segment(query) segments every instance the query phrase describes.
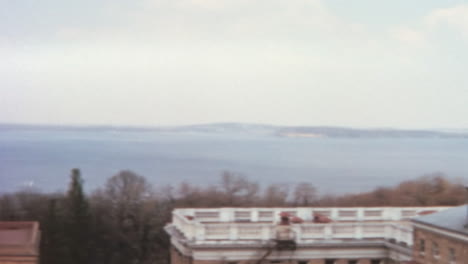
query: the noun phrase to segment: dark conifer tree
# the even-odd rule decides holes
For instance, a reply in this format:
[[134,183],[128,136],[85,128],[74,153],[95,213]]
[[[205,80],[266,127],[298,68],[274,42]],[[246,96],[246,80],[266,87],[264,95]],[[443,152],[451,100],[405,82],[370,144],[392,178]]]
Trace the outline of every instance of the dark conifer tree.
[[83,190],[83,179],[82,181],[80,170],[75,168],[76,169],[72,169],[70,186],[66,196],[65,211],[67,212],[65,221],[66,225],[65,233],[67,234],[68,248],[70,259],[69,263],[74,264],[79,264],[88,263],[90,236],[89,230],[90,226],[90,217],[89,206]]
[[63,202],[63,196],[58,197],[51,197],[48,202],[48,207],[43,220],[41,222],[41,229],[42,233],[41,238],[41,255],[40,253],[41,263],[56,264],[69,263],[69,259],[67,241],[64,233],[63,214],[60,202]]

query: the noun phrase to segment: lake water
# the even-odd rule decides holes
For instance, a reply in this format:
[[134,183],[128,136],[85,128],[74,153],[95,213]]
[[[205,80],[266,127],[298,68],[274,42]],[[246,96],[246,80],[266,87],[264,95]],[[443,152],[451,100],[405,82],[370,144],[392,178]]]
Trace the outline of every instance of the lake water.
[[353,192],[369,190],[377,186],[388,186],[429,173],[442,172],[450,177],[468,179],[468,139],[452,138],[417,139],[413,138],[380,138],[376,139],[344,138],[288,138],[257,134],[230,134],[183,132],[165,133],[160,132],[124,131],[117,132],[80,130],[74,131],[18,129],[20,130],[0,130],[0,192],[17,190],[26,186],[33,186],[45,191],[66,190],[71,168],[81,168],[85,182],[85,189],[89,191],[104,184],[106,179],[123,169],[128,169],[146,177],[154,185],[176,184],[182,181],[188,181],[200,185],[217,182],[222,171],[227,170],[241,173],[263,185],[270,183],[294,183],[306,181],[315,184],[321,193],[334,193]]

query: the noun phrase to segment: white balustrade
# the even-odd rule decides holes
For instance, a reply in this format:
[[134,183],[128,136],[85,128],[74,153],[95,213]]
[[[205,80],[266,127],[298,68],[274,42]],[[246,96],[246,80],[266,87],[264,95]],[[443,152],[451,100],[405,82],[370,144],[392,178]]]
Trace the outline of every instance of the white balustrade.
[[317,239],[324,238],[325,229],[325,225],[323,224],[304,224],[300,225],[300,231],[302,235],[302,238],[303,240],[308,239]]
[[287,212],[293,215],[298,216],[306,221],[311,221],[316,213],[327,216],[336,221],[391,221],[406,220],[418,216],[418,213],[425,211],[441,211],[450,207],[375,207],[353,208],[325,208],[299,207],[297,208],[214,208],[192,209],[177,209],[173,212],[184,216],[189,215],[199,222],[275,222],[279,220],[281,212]]
[[205,231],[205,239],[208,240],[227,240],[235,238],[231,236],[231,232],[230,224],[206,224],[204,225]]
[[[326,240],[355,239],[391,239],[398,243],[412,244],[412,228],[405,223],[405,219],[417,216],[419,212],[431,210],[440,211],[448,207],[428,207],[396,208],[389,207],[387,208],[254,208],[223,208],[201,209],[176,209],[173,213],[173,226],[189,240],[194,240],[198,242],[209,241],[228,241],[269,240],[275,238],[274,228],[279,219],[279,212],[288,212],[292,215],[297,215],[306,221],[300,224],[291,224],[297,242],[302,242]],[[316,223],[311,222],[314,212],[329,216],[334,222],[326,224]]]

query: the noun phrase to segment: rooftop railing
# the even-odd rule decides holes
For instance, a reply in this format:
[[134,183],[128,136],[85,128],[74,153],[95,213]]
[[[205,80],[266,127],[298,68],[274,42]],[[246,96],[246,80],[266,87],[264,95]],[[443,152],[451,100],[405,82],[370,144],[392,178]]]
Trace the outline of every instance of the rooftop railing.
[[300,207],[296,208],[224,208],[178,209],[174,210],[174,214],[191,217],[198,222],[274,222],[279,221],[279,213],[286,212],[293,216],[297,216],[306,221],[311,221],[315,213],[329,217],[335,221],[391,221],[406,220],[414,217],[423,212],[444,210],[450,207],[373,207],[351,208],[338,208],[334,207],[328,208],[318,207],[314,208],[310,207]]
[[[444,210],[449,207],[403,207],[399,208],[391,207],[380,208],[228,208],[206,209],[176,209],[173,213],[173,225],[189,240],[200,244],[225,242],[250,243],[275,239],[275,227],[279,220],[279,213],[284,212],[303,218],[304,222],[299,224],[291,224],[291,228],[297,243],[310,243],[324,241],[331,241],[381,239],[412,245],[412,229],[407,220],[423,212]],[[330,224],[312,223],[313,214],[321,214],[329,217],[334,221]]]

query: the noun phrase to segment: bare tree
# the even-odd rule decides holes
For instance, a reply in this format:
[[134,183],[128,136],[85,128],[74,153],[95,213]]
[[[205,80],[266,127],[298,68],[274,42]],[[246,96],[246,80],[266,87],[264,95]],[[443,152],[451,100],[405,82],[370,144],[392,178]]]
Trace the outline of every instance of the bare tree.
[[288,196],[289,194],[289,186],[287,185],[271,184],[266,189],[264,193],[262,201],[265,206],[282,206],[286,205]]
[[302,183],[298,183],[295,188],[294,193],[294,203],[299,206],[305,206],[309,205],[313,202],[315,202],[317,197],[317,193],[316,189],[313,185],[309,183],[304,182]]
[[258,199],[258,193],[259,187],[257,183],[251,182],[245,177],[241,175],[228,171],[224,171],[221,176],[221,180],[220,187],[224,197],[225,205],[228,206],[234,206],[254,204]]
[[113,263],[149,263],[154,250],[152,250],[156,243],[150,242],[157,240],[160,235],[162,227],[167,218],[161,216],[160,208],[158,202],[153,194],[151,187],[144,177],[136,174],[130,171],[122,171],[110,178],[107,182],[103,190],[96,192],[93,198],[99,208],[108,230],[110,238],[106,238],[112,245],[111,255],[109,261]]

